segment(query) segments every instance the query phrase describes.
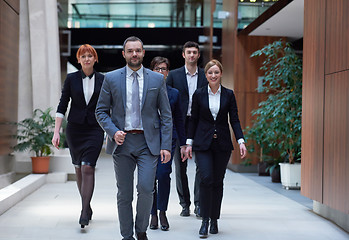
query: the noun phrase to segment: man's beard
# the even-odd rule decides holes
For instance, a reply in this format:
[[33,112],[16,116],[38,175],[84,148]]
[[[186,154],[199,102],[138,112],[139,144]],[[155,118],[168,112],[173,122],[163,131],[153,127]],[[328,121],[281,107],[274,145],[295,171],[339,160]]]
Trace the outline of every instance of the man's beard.
[[137,62],[132,62],[132,60],[128,61],[127,64],[131,67],[136,68],[140,67],[142,63],[142,59],[137,59]]

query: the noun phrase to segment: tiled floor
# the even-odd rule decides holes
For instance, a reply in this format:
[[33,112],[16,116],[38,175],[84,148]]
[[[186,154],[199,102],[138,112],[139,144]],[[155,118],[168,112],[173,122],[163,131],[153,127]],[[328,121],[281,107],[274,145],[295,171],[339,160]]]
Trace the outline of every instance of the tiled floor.
[[[47,183],[15,206],[0,216],[0,240],[75,240],[79,239],[92,240],[107,240],[122,239],[119,230],[116,207],[116,188],[113,167],[111,157],[103,154],[99,160],[96,175],[96,186],[92,204],[94,214],[89,226],[82,230],[78,224],[80,209],[80,200],[75,182],[59,183]],[[349,239],[349,234],[331,222],[313,213],[308,207],[256,182],[251,176],[235,173],[228,170],[226,175],[224,195],[221,219],[219,221],[219,235],[209,235],[208,239],[225,240],[313,240],[340,240]],[[170,231],[166,232],[159,230],[148,230],[148,238],[154,240],[186,240],[199,239],[198,232],[201,223],[193,214],[189,217],[179,217],[180,208],[175,187],[175,180],[172,184],[169,209],[167,214],[170,224]],[[189,167],[190,182],[193,183],[194,165],[191,161]]]

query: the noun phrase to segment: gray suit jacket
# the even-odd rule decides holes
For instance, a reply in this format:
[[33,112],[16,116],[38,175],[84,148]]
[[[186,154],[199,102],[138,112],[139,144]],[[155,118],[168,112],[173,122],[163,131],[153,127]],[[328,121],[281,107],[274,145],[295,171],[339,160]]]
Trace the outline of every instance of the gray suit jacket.
[[[159,155],[161,149],[163,149],[171,151],[172,139],[172,117],[171,110],[167,94],[166,85],[162,74],[156,73],[148,69],[144,68],[144,79],[143,94],[141,108],[141,115],[146,142],[150,151],[154,155]],[[114,134],[119,130],[124,131],[125,125],[126,97],[126,66],[108,73],[105,76],[96,108],[96,118],[100,125],[108,135],[106,152],[112,155],[118,146],[113,139]],[[161,125],[161,139],[160,136],[160,123]]]

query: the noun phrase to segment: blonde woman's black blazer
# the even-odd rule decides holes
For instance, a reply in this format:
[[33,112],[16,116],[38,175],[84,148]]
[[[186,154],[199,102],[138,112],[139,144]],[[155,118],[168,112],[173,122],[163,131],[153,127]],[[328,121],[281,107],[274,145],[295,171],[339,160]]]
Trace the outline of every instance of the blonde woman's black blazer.
[[188,138],[194,140],[192,147],[194,151],[203,151],[208,150],[212,142],[214,133],[217,133],[220,150],[225,151],[229,151],[233,150],[233,146],[228,121],[228,115],[230,120],[230,124],[234,132],[236,140],[244,137],[240,124],[235,96],[233,91],[222,86],[221,89],[220,104],[221,105],[215,121],[209,108],[208,87],[206,86],[196,90],[193,96],[192,108],[191,113],[191,117],[189,121]]

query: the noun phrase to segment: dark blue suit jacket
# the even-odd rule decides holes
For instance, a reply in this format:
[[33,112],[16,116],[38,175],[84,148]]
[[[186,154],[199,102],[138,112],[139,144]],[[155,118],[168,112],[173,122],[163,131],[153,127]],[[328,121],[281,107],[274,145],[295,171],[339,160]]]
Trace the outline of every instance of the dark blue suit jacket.
[[87,106],[84,97],[82,79],[82,70],[76,72],[68,74],[63,87],[61,96],[57,111],[59,113],[65,114],[68,106],[69,101],[71,100],[71,105],[67,120],[72,123],[82,124],[86,123],[89,125],[98,125],[95,115],[95,110],[102,84],[104,79],[104,75],[97,72],[95,72],[95,83],[94,92]]
[[180,145],[181,146],[185,145],[186,144],[186,140],[184,122],[184,118],[181,111],[181,104],[179,92],[178,90],[167,85],[167,92],[171,108],[172,113],[173,125],[173,131],[172,138],[176,138],[179,139]]
[[209,108],[208,86],[196,90],[193,96],[193,99],[191,115],[187,137],[194,140],[192,147],[194,151],[204,151],[209,149],[213,138],[213,134],[216,132],[218,139],[220,150],[225,151],[229,151],[233,150],[233,144],[232,144],[230,131],[228,123],[228,115],[230,119],[230,124],[234,132],[236,139],[244,138],[240,124],[235,96],[233,91],[222,86],[221,85],[220,107],[215,121]]
[[[186,75],[185,68],[184,66],[181,67],[170,71],[168,76],[167,79],[167,84],[172,87],[178,90],[180,95],[180,98],[182,102],[181,106],[182,114],[184,118],[187,116],[188,107],[189,103],[189,93]],[[198,73],[197,88],[200,88],[204,86],[207,86],[207,80],[205,76],[204,70],[202,68],[198,68]]]

